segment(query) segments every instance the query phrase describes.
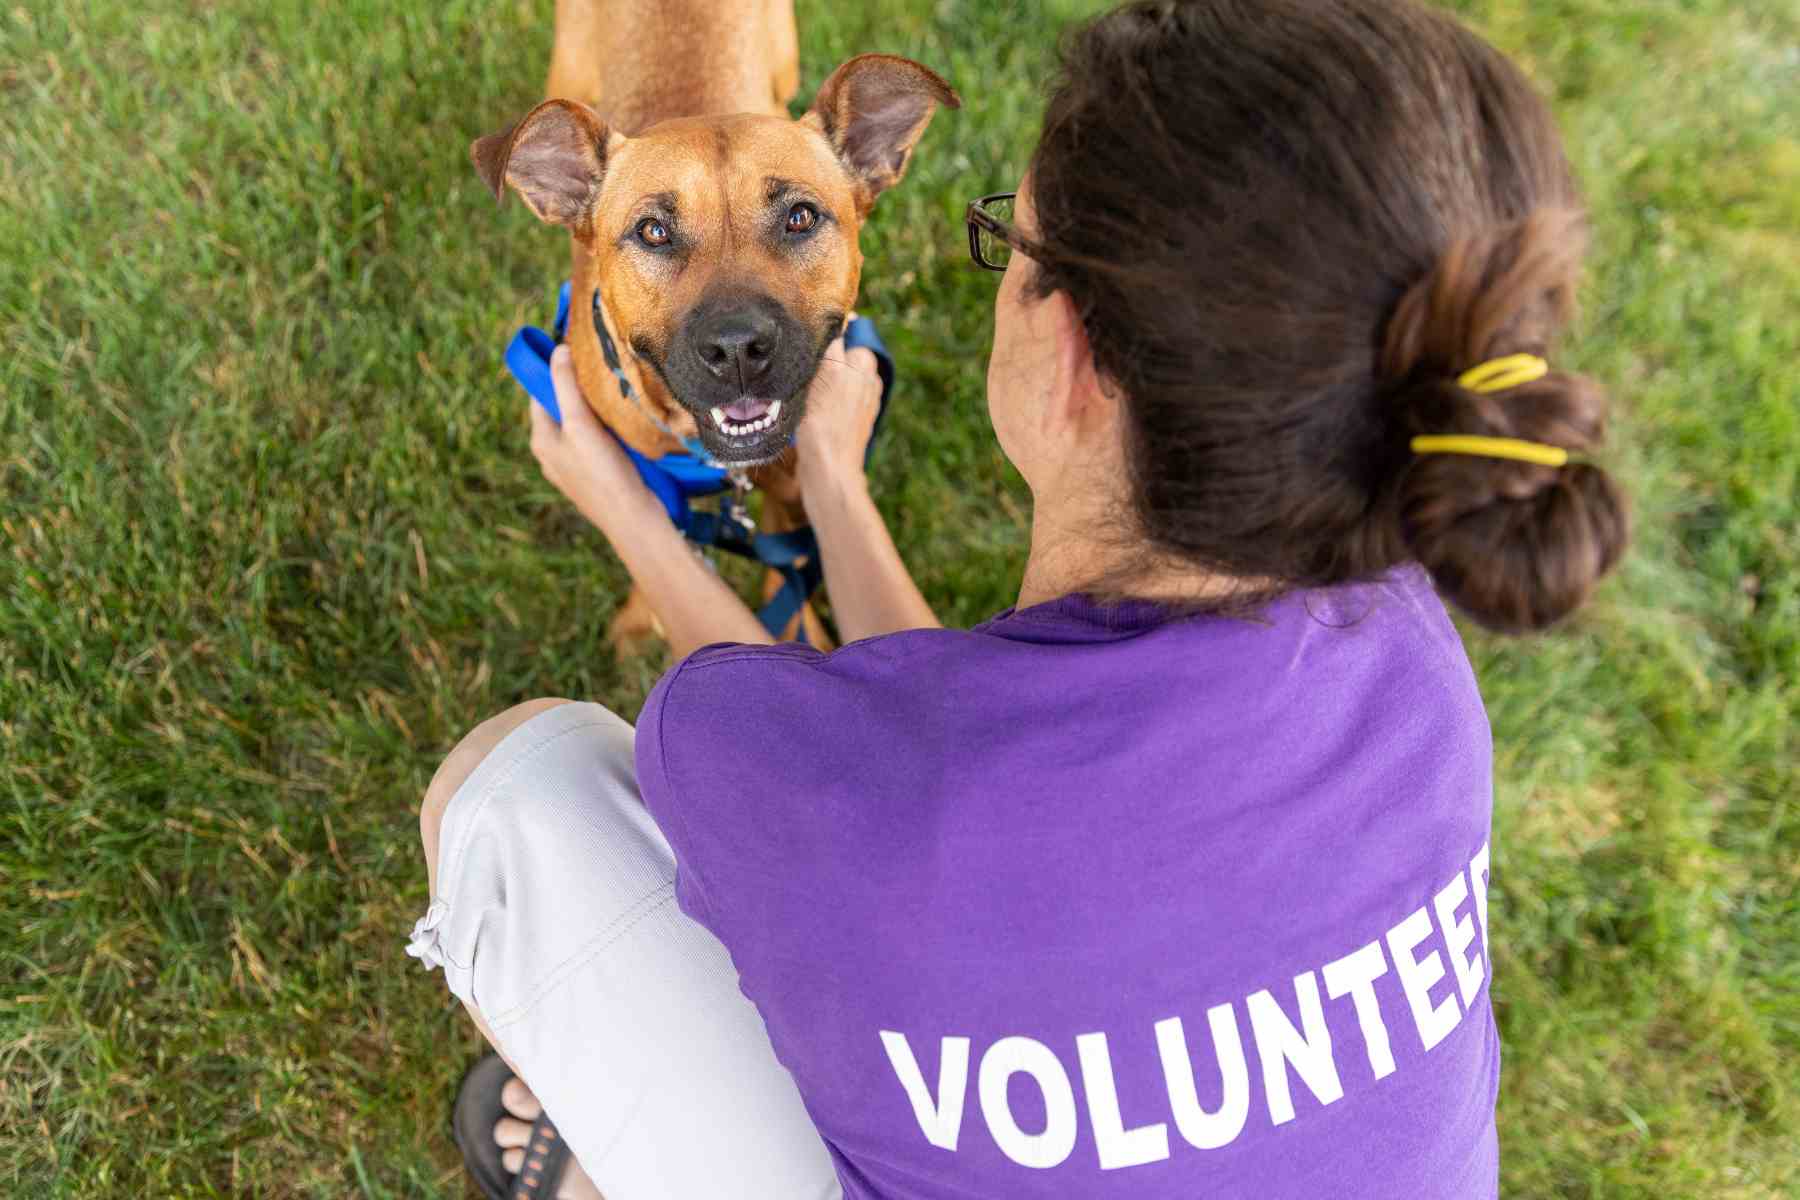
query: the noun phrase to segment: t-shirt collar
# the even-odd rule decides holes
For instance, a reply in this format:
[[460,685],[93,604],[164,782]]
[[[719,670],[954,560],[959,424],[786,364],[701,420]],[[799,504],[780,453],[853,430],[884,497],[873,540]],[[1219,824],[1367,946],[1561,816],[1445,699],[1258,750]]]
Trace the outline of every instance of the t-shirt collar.
[[973,631],[1021,640],[1086,641],[1107,640],[1144,631],[1193,615],[1153,601],[1131,600],[1103,603],[1084,593],[1073,593],[1024,608],[1009,608],[974,627]]

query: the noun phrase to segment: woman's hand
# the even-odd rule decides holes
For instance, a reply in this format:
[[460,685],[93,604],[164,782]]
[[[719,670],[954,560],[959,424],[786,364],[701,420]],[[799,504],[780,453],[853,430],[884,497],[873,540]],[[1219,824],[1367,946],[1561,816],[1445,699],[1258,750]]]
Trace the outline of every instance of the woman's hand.
[[807,408],[796,437],[802,500],[819,542],[824,575],[840,633],[846,642],[901,630],[936,627],[938,623],[903,564],[868,489],[863,466],[869,441],[880,410],[881,388],[876,356],[865,347],[847,351],[841,338],[830,345],[807,395]]
[[797,431],[798,467],[803,496],[822,488],[841,488],[846,482],[862,483],[866,451],[880,408],[881,386],[874,353],[865,347],[847,350],[841,337],[830,344],[807,394],[806,411]]
[[558,346],[551,357],[553,383],[562,419],[560,426],[536,401],[530,401],[531,448],[546,478],[614,542],[629,536],[640,520],[667,522],[667,517],[653,493],[646,487],[616,438],[602,426],[589,407],[578,385],[568,347]]

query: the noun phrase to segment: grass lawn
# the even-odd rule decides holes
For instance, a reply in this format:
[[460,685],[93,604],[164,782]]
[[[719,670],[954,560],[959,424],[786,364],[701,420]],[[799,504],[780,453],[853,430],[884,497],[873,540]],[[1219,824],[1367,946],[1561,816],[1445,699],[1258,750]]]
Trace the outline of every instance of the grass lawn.
[[[0,1126],[0,1193],[10,1196],[462,1196],[464,1186],[444,1122],[452,1087],[478,1042],[440,984],[401,953],[425,892],[413,814],[440,755],[479,718],[535,694],[589,697],[634,714],[663,663],[614,660],[601,635],[627,581],[593,532],[542,481],[526,450],[523,402],[497,357],[516,324],[545,320],[567,247],[516,204],[498,212],[467,165],[466,144],[532,104],[548,59],[550,3],[27,0],[0,13]],[[1800,11],[1788,0],[1470,0],[1458,5],[1552,92],[1597,216],[1584,331],[1564,357],[1608,382],[1621,404],[1613,454],[1637,497],[1637,546],[1625,569],[1563,635],[1523,644],[1470,634],[1499,753],[1492,912],[1506,1059],[1500,1110],[1508,1197],[1750,1198],[1800,1195],[1800,345]],[[986,432],[982,392],[993,280],[968,267],[959,217],[965,199],[1013,183],[1033,138],[1052,30],[1092,0],[801,0],[805,89],[850,53],[877,48],[921,58],[962,88],[968,108],[938,116],[904,185],[884,197],[863,241],[871,262],[863,300],[902,359],[904,380],[874,471],[876,491],[927,596],[949,623],[969,624],[1010,603],[1025,548],[1027,495]]]

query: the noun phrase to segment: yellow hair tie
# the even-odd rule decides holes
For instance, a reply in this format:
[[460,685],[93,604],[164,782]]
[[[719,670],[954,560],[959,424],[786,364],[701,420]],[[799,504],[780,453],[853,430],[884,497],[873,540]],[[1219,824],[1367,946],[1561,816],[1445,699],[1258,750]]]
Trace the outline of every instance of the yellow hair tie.
[[1414,454],[1458,454],[1512,460],[1548,467],[1563,467],[1570,461],[1569,452],[1562,448],[1517,439],[1466,435],[1450,436],[1424,436],[1412,438],[1410,445]]
[[1550,370],[1548,363],[1542,358],[1528,354],[1516,354],[1484,362],[1458,376],[1458,384],[1465,389],[1482,394],[1488,394],[1506,390],[1543,378]]
[[[1566,449],[1518,439],[1465,435],[1414,437],[1409,445],[1415,454],[1457,454],[1519,461],[1541,466],[1558,468],[1568,464],[1570,457]],[[1516,354],[1485,362],[1461,374],[1457,381],[1462,388],[1482,395],[1508,390],[1542,378],[1549,373],[1549,365],[1543,358],[1529,354]]]

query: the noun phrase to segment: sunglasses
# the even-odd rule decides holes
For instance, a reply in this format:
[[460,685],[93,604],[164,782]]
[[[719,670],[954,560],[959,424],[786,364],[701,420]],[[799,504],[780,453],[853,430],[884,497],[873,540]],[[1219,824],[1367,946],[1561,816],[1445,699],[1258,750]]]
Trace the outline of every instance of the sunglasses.
[[997,193],[980,198],[969,204],[966,213],[971,257],[977,266],[992,271],[1005,271],[1013,250],[1029,254],[1029,243],[1012,223],[1016,193]]

